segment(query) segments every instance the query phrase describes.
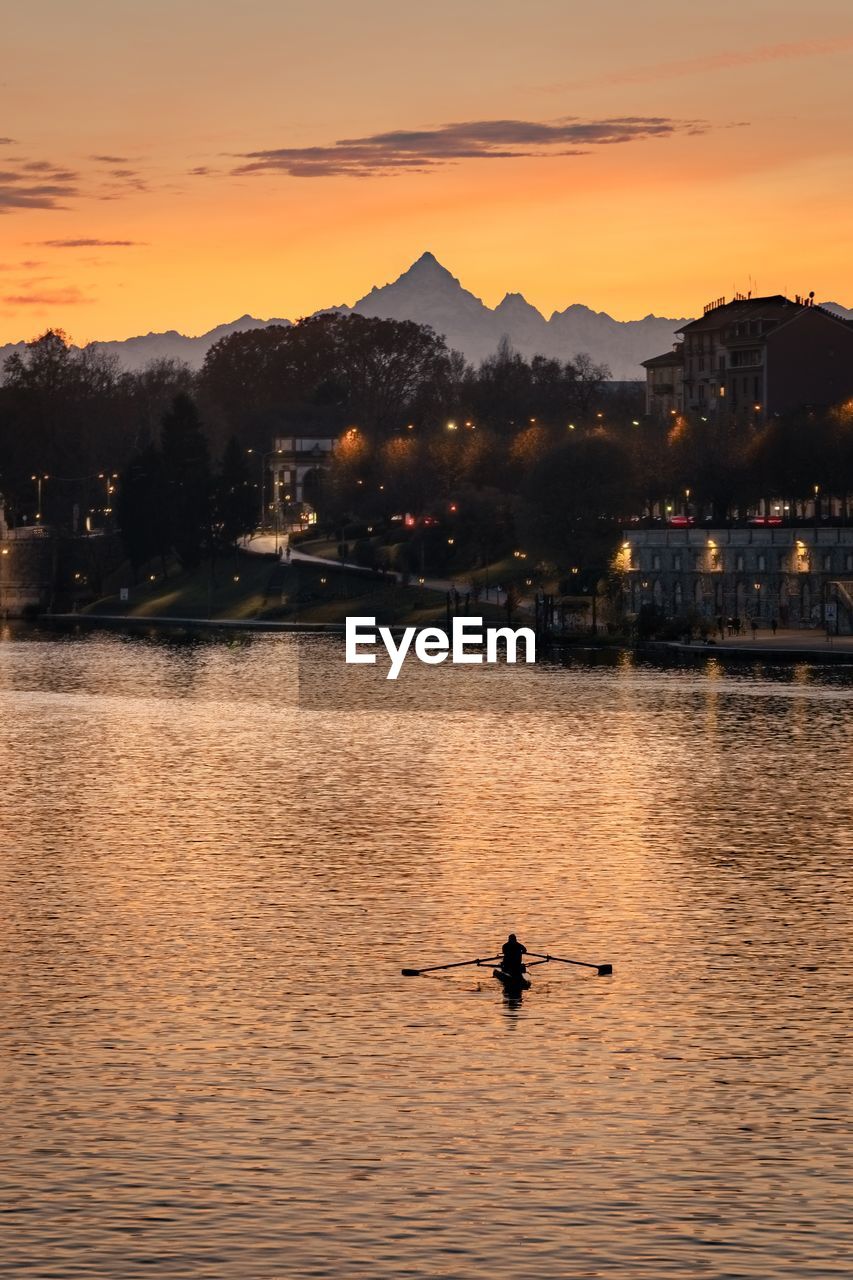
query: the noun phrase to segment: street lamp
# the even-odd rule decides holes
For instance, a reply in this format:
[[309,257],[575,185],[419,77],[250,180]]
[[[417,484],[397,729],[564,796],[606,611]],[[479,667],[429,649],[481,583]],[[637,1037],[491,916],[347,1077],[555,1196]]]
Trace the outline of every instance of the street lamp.
[[[261,455],[260,462],[260,531],[263,532],[266,526],[266,505],[265,501],[266,493],[266,486],[265,479],[268,461],[271,458],[284,452],[280,449],[274,449]],[[254,450],[251,448],[246,451],[253,454]]]
[[42,517],[42,482],[50,478],[47,474],[32,474],[31,479],[36,483],[37,491],[37,510],[35,514],[36,521],[40,521]]

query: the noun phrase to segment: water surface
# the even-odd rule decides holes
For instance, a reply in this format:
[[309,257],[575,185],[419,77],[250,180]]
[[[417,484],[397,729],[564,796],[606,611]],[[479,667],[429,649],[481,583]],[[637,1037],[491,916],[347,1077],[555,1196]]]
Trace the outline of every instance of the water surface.
[[[7,636],[0,646],[0,1029],[3,1046],[0,1266],[12,1276],[264,1280],[275,1277],[654,1278],[843,1276],[851,1255],[849,1057],[853,681],[843,669],[659,669],[619,660],[490,672],[464,689],[444,667],[414,671],[403,689],[349,706],[316,691],[341,685],[338,640],[264,635],[245,641],[164,642],[108,636],[60,639]],[[612,979],[557,964],[541,966],[521,1003],[507,1002],[486,968],[404,979],[400,967],[487,954],[513,928],[531,948],[615,965]],[[300,698],[299,671],[311,673],[313,696]]]

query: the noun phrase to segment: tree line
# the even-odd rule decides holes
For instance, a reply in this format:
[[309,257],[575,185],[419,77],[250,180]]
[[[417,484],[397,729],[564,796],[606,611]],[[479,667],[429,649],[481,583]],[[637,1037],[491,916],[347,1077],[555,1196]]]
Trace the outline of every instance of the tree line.
[[803,412],[762,424],[677,416],[662,423],[642,416],[638,388],[607,384],[608,371],[582,353],[562,360],[522,356],[505,343],[475,369],[430,329],[410,322],[331,314],[231,335],[212,345],[198,373],[177,361],[156,361],[137,374],[121,370],[115,358],[93,349],[75,349],[60,331],[50,331],[7,360],[0,376],[0,483],[9,519],[33,520],[40,500],[42,521],[82,530],[86,514],[118,519],[134,565],[175,554],[188,567],[253,528],[260,503],[260,460],[278,434],[318,431],[339,438],[332,466],[311,493],[322,523],[346,538],[410,515],[415,558],[437,568],[491,560],[515,547],[566,572],[586,561],[605,562],[605,548],[625,522],[684,513],[716,523],[743,515],[760,501],[775,500],[789,516],[804,515],[806,503],[836,497],[848,515],[853,481],[853,405]]

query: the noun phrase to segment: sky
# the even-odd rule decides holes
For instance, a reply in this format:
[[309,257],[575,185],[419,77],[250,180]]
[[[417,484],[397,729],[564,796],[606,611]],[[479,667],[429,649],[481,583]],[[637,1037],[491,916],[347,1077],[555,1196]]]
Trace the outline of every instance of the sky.
[[0,55],[0,343],[30,338],[54,324],[79,342],[170,329],[194,335],[245,314],[291,318],[355,299],[396,277],[427,249],[491,307],[516,290],[546,314],[577,301],[620,318],[694,315],[706,301],[736,291],[809,293],[853,307],[853,4],[848,0],[720,0],[709,6],[671,0],[605,0],[582,5],[572,0],[435,0],[417,7],[394,0],[145,0],[42,0],[39,5],[5,7]]

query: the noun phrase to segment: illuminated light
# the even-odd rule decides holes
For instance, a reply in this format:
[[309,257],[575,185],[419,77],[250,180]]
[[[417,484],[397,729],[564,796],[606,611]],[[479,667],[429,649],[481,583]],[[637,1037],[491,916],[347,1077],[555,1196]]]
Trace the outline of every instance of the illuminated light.
[[373,531],[373,526],[367,526],[367,531],[368,533],[372,533]]
[[754,405],[754,410],[758,413],[761,409],[761,405],[757,403],[755,404]]
[[673,409],[669,411],[672,416],[676,416],[677,415],[677,411],[675,409]]
[[725,388],[724,386],[720,386],[719,390],[719,394],[720,398],[724,398],[726,393]]
[[9,549],[7,548],[3,548],[2,551],[2,555],[7,556],[9,553]]
[[379,486],[379,490],[382,491],[384,491],[384,484],[380,484]]
[[457,504],[453,503],[451,503],[449,507],[449,511],[453,513],[457,512]]
[[639,427],[640,424],[638,420],[632,420],[632,425],[635,427]]
[[152,574],[150,575],[149,576],[149,581],[154,582],[156,579],[156,575]]
[[356,483],[360,486],[363,484],[363,480],[359,479],[358,479]]
[[576,429],[574,423],[569,423],[568,425],[568,429],[572,431]]
[[526,577],[525,582],[528,587],[532,585],[533,581],[531,578],[527,578]]
[[418,578],[419,585],[424,585],[425,580],[423,576]]
[[414,429],[414,424],[410,423],[407,425],[407,429],[410,431]]
[[448,430],[453,431],[457,430],[457,424],[453,421],[448,421],[446,425]]
[[320,583],[321,585],[325,585],[327,581],[326,577],[321,577],[320,579]]
[[579,569],[576,567],[572,567],[571,570],[572,575],[576,575],[579,573]]
[[466,428],[473,428],[474,425],[472,421],[466,419],[465,424],[464,424]]
[[238,575],[234,575],[233,580],[237,584],[240,580],[240,576]]
[[447,540],[448,545],[454,545],[454,541],[455,541],[453,537],[449,537]]

